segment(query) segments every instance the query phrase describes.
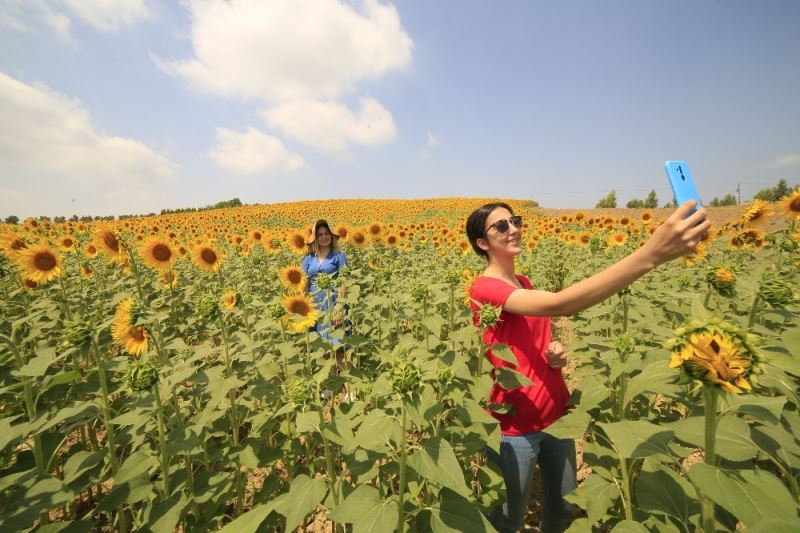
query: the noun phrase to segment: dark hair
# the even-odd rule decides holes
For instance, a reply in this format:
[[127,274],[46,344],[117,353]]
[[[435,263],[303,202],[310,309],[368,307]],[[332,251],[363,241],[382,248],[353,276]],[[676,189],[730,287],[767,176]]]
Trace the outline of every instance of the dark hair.
[[513,216],[513,210],[509,205],[503,202],[486,204],[472,212],[467,219],[466,224],[466,231],[468,239],[474,251],[479,255],[488,258],[488,253],[477,245],[477,240],[485,237],[485,229],[486,221],[492,211],[498,208],[506,208]]

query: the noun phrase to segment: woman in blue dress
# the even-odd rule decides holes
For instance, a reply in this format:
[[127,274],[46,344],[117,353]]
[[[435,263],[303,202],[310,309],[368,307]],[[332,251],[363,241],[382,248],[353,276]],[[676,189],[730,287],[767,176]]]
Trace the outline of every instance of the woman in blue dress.
[[[316,331],[324,338],[336,344],[340,343],[339,339],[328,334],[331,326],[328,320],[328,310],[330,305],[332,311],[336,303],[337,294],[333,286],[328,291],[319,289],[318,284],[318,274],[327,274],[334,278],[338,277],[339,273],[347,264],[345,254],[339,250],[338,242],[339,236],[334,234],[326,220],[320,219],[314,225],[308,242],[309,250],[302,262],[301,267],[308,279],[308,291],[312,297],[317,309],[321,311],[323,316],[315,326]],[[340,326],[342,322],[341,316],[333,316],[333,328]]]

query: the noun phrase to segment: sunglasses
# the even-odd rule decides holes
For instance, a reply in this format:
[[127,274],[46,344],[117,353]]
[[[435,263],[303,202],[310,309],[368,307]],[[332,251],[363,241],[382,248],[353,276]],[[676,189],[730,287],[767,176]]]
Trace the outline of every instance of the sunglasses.
[[507,220],[503,219],[496,221],[487,227],[484,233],[488,232],[493,227],[500,233],[505,233],[509,231],[510,227],[509,223],[514,225],[518,229],[522,228],[523,221],[521,216],[517,215],[511,217]]

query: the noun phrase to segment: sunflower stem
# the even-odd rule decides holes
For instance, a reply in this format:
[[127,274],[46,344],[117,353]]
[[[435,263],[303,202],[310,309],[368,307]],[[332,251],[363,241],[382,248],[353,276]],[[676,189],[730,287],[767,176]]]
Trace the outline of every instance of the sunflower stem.
[[166,430],[163,409],[160,398],[158,382],[156,382],[152,389],[155,407],[157,412],[160,455],[162,474],[162,494],[165,499],[169,497],[169,460],[167,452],[166,439]]
[[64,313],[66,320],[71,321],[72,317],[71,311],[69,306],[67,294],[64,282],[64,276],[59,276],[59,282],[60,290],[62,305]]
[[760,302],[760,293],[757,292],[754,297],[748,315],[748,329],[750,329],[756,324],[758,316],[757,312]]
[[397,531],[401,533],[404,531],[405,520],[404,505],[404,500],[406,480],[406,452],[407,410],[405,404],[405,399],[401,397],[401,420],[402,436],[400,444],[401,446],[400,454],[399,473],[398,502],[398,522]]
[[[703,387],[703,393],[705,412],[705,438],[704,461],[707,465],[716,466],[716,453],[715,449],[716,431],[718,422],[717,411],[717,403],[719,392],[714,386],[707,385]],[[703,529],[704,533],[714,533],[716,530],[715,515],[715,508],[714,503],[706,494],[702,494],[701,500],[702,504]]]

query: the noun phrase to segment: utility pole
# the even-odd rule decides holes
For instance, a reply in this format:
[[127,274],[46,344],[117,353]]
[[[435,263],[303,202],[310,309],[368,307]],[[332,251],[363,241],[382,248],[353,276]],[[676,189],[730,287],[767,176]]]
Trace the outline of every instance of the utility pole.
[[737,183],[737,190],[736,188],[737,194],[737,204],[741,204],[741,198],[740,183]]

